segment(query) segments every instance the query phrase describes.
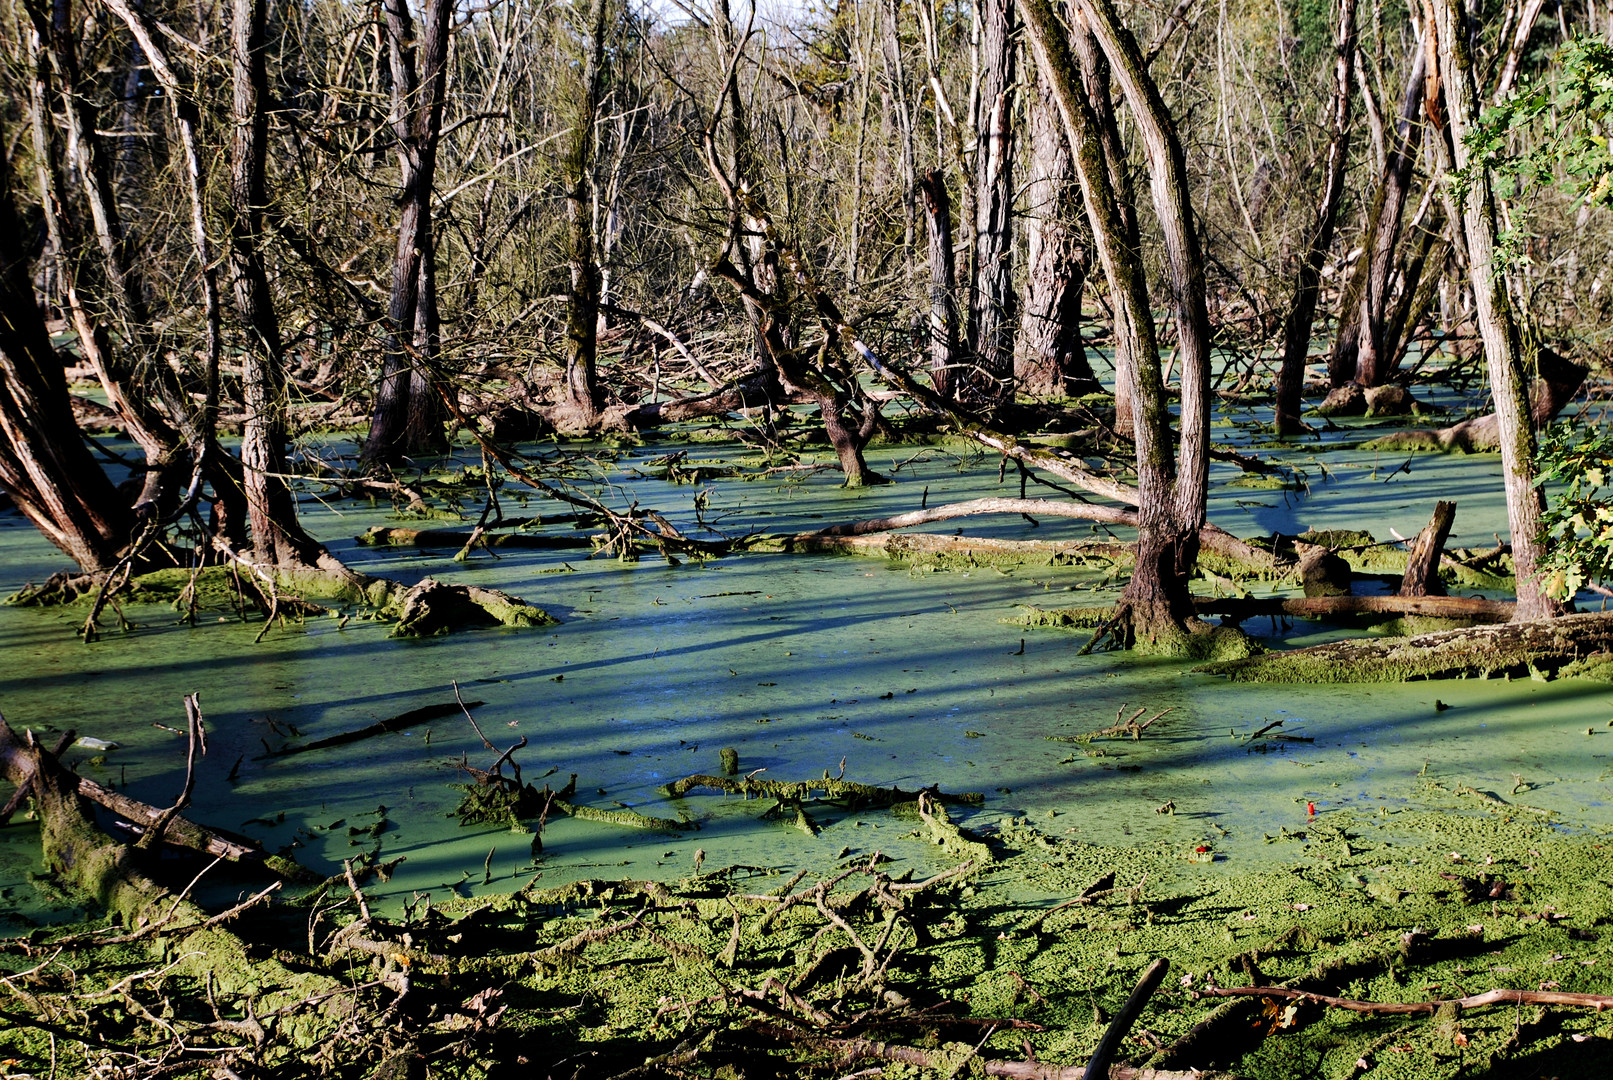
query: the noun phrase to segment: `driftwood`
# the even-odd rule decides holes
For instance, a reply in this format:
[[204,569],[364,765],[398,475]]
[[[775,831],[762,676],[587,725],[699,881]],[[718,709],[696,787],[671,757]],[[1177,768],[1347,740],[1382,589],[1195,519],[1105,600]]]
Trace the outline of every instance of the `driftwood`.
[[1408,555],[1408,564],[1399,593],[1400,597],[1444,596],[1444,589],[1437,572],[1444,545],[1454,521],[1456,506],[1454,502],[1438,501],[1429,524],[1417,536]]
[[1202,997],[1230,997],[1239,996],[1311,1001],[1333,1008],[1378,1015],[1429,1015],[1453,1007],[1463,1012],[1497,1005],[1554,1005],[1601,1010],[1613,1007],[1613,996],[1545,990],[1536,991],[1499,988],[1455,999],[1408,1002],[1375,1002],[1344,998],[1298,989],[1250,986],[1246,987],[1210,987],[1199,992]]
[[[453,715],[461,711],[462,705],[456,702],[420,707],[364,727],[304,744],[282,747],[259,756],[255,760],[288,756],[331,747],[349,744],[382,734],[409,728],[423,722]],[[485,703],[481,701],[465,702],[463,707],[479,707]]]

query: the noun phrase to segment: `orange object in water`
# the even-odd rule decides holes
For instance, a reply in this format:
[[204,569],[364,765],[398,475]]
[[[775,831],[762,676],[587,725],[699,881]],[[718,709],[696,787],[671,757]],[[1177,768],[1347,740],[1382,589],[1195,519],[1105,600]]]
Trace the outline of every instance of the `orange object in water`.
[[1316,807],[1314,802],[1307,802],[1308,817],[1314,817],[1317,813]]

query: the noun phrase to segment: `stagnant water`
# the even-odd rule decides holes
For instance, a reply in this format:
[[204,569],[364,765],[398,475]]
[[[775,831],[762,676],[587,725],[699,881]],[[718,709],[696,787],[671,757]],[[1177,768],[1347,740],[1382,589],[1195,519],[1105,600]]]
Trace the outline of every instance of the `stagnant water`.
[[[81,771],[159,805],[172,801],[183,775],[184,739],[153,724],[183,728],[182,694],[199,691],[212,735],[190,815],[249,834],[325,873],[373,843],[365,833],[385,806],[381,858],[407,858],[375,893],[385,900],[509,889],[532,879],[685,875],[702,849],[707,865],[830,866],[848,850],[929,865],[910,823],[879,812],[821,817],[818,838],[757,819],[762,805],[700,794],[674,804],[658,788],[687,773],[717,771],[719,748],[737,749],[742,770],[786,781],[839,772],[862,782],[985,792],[985,808],[963,815],[976,828],[1024,815],[1045,830],[1110,842],[1213,846],[1219,861],[1184,872],[1219,873],[1293,854],[1289,844],[1267,842],[1304,826],[1307,804],[1396,808],[1417,800],[1427,777],[1490,791],[1558,812],[1565,828],[1608,825],[1613,688],[1592,682],[1476,681],[1380,686],[1234,686],[1175,664],[1113,653],[1078,656],[1087,635],[1005,624],[1025,604],[1107,603],[1116,595],[1094,571],[1055,567],[926,571],[876,558],[755,554],[673,566],[654,556],[631,565],[577,551],[507,551],[455,564],[450,552],[360,548],[351,539],[373,524],[399,524],[389,509],[307,498],[304,521],[356,568],[409,581],[428,575],[508,589],[563,620],[548,630],[467,632],[423,641],[394,640],[381,622],[319,618],[254,640],[262,625],[222,617],[190,627],[166,607],[126,607],[137,626],[84,646],[74,637],[84,610],[0,608],[0,708],[15,728],[65,729],[120,744],[108,753],[74,749]],[[872,464],[898,478],[892,486],[847,492],[832,472],[678,486],[644,476],[649,461],[673,449],[728,462],[753,455],[739,446],[656,442],[613,453],[602,497],[621,506],[635,499],[691,526],[697,492],[728,531],[797,531],[988,494],[1019,494],[1016,473],[960,445],[881,449]],[[1454,545],[1488,546],[1506,525],[1495,458],[1380,455],[1339,447],[1347,432],[1285,457],[1307,473],[1306,492],[1229,488],[1233,468],[1216,465],[1210,517],[1240,535],[1342,527],[1413,536],[1439,497],[1459,502]],[[539,861],[527,836],[499,828],[464,828],[451,818],[461,755],[484,768],[493,758],[462,716],[294,758],[261,758],[267,747],[344,732],[421,706],[452,701],[455,680],[493,742],[529,741],[516,760],[557,787],[576,772],[579,802],[701,819],[700,831],[669,836],[563,819],[550,822]],[[41,915],[47,905],[27,876],[38,869],[37,831],[25,822],[0,831],[0,909]],[[15,512],[0,514],[0,594],[49,575],[62,559]],[[1121,709],[1172,710],[1139,742],[1106,741],[1102,757],[1050,738],[1108,726]],[[976,534],[1047,538],[1089,534],[1085,524],[981,519],[934,526]],[[1304,622],[1287,628],[1260,623],[1272,644],[1301,645],[1345,632]],[[1312,738],[1256,753],[1242,736],[1278,718],[1287,733]]]

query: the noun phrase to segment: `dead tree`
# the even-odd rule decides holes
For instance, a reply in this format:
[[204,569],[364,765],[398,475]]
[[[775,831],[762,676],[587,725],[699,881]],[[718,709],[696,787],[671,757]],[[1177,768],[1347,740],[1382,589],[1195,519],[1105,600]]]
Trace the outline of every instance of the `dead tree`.
[[370,430],[361,454],[367,465],[393,464],[408,454],[442,448],[439,398],[429,370],[439,344],[434,238],[431,205],[445,94],[448,44],[453,22],[452,0],[427,0],[423,34],[416,43],[417,32],[405,0],[384,0],[393,91],[391,123],[398,147],[401,203],[387,320],[382,372]]

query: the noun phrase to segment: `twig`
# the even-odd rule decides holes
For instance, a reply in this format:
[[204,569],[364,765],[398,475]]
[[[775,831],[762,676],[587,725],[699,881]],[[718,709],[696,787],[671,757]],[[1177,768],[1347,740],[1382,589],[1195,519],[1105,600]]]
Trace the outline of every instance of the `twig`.
[[1294,1000],[1307,999],[1330,1007],[1365,1013],[1396,1015],[1434,1014],[1444,1007],[1453,1006],[1464,1011],[1504,1004],[1560,1005],[1601,1010],[1613,1007],[1613,996],[1555,991],[1534,991],[1499,988],[1455,999],[1397,1003],[1357,1000],[1280,987],[1251,987],[1208,987],[1199,992],[1204,996],[1228,997],[1237,996],[1269,997]]
[[183,700],[187,716],[189,735],[185,780],[180,795],[174,804],[163,812],[144,834],[135,843],[136,848],[149,850],[159,845],[170,823],[190,802],[195,783],[195,765],[198,752],[205,757],[206,751],[206,738],[197,693],[185,695]]
[[490,742],[482,731],[468,708],[463,701],[456,679],[452,684],[456,699],[459,703],[464,714],[478,736],[483,742],[486,749],[497,752],[496,746]]

